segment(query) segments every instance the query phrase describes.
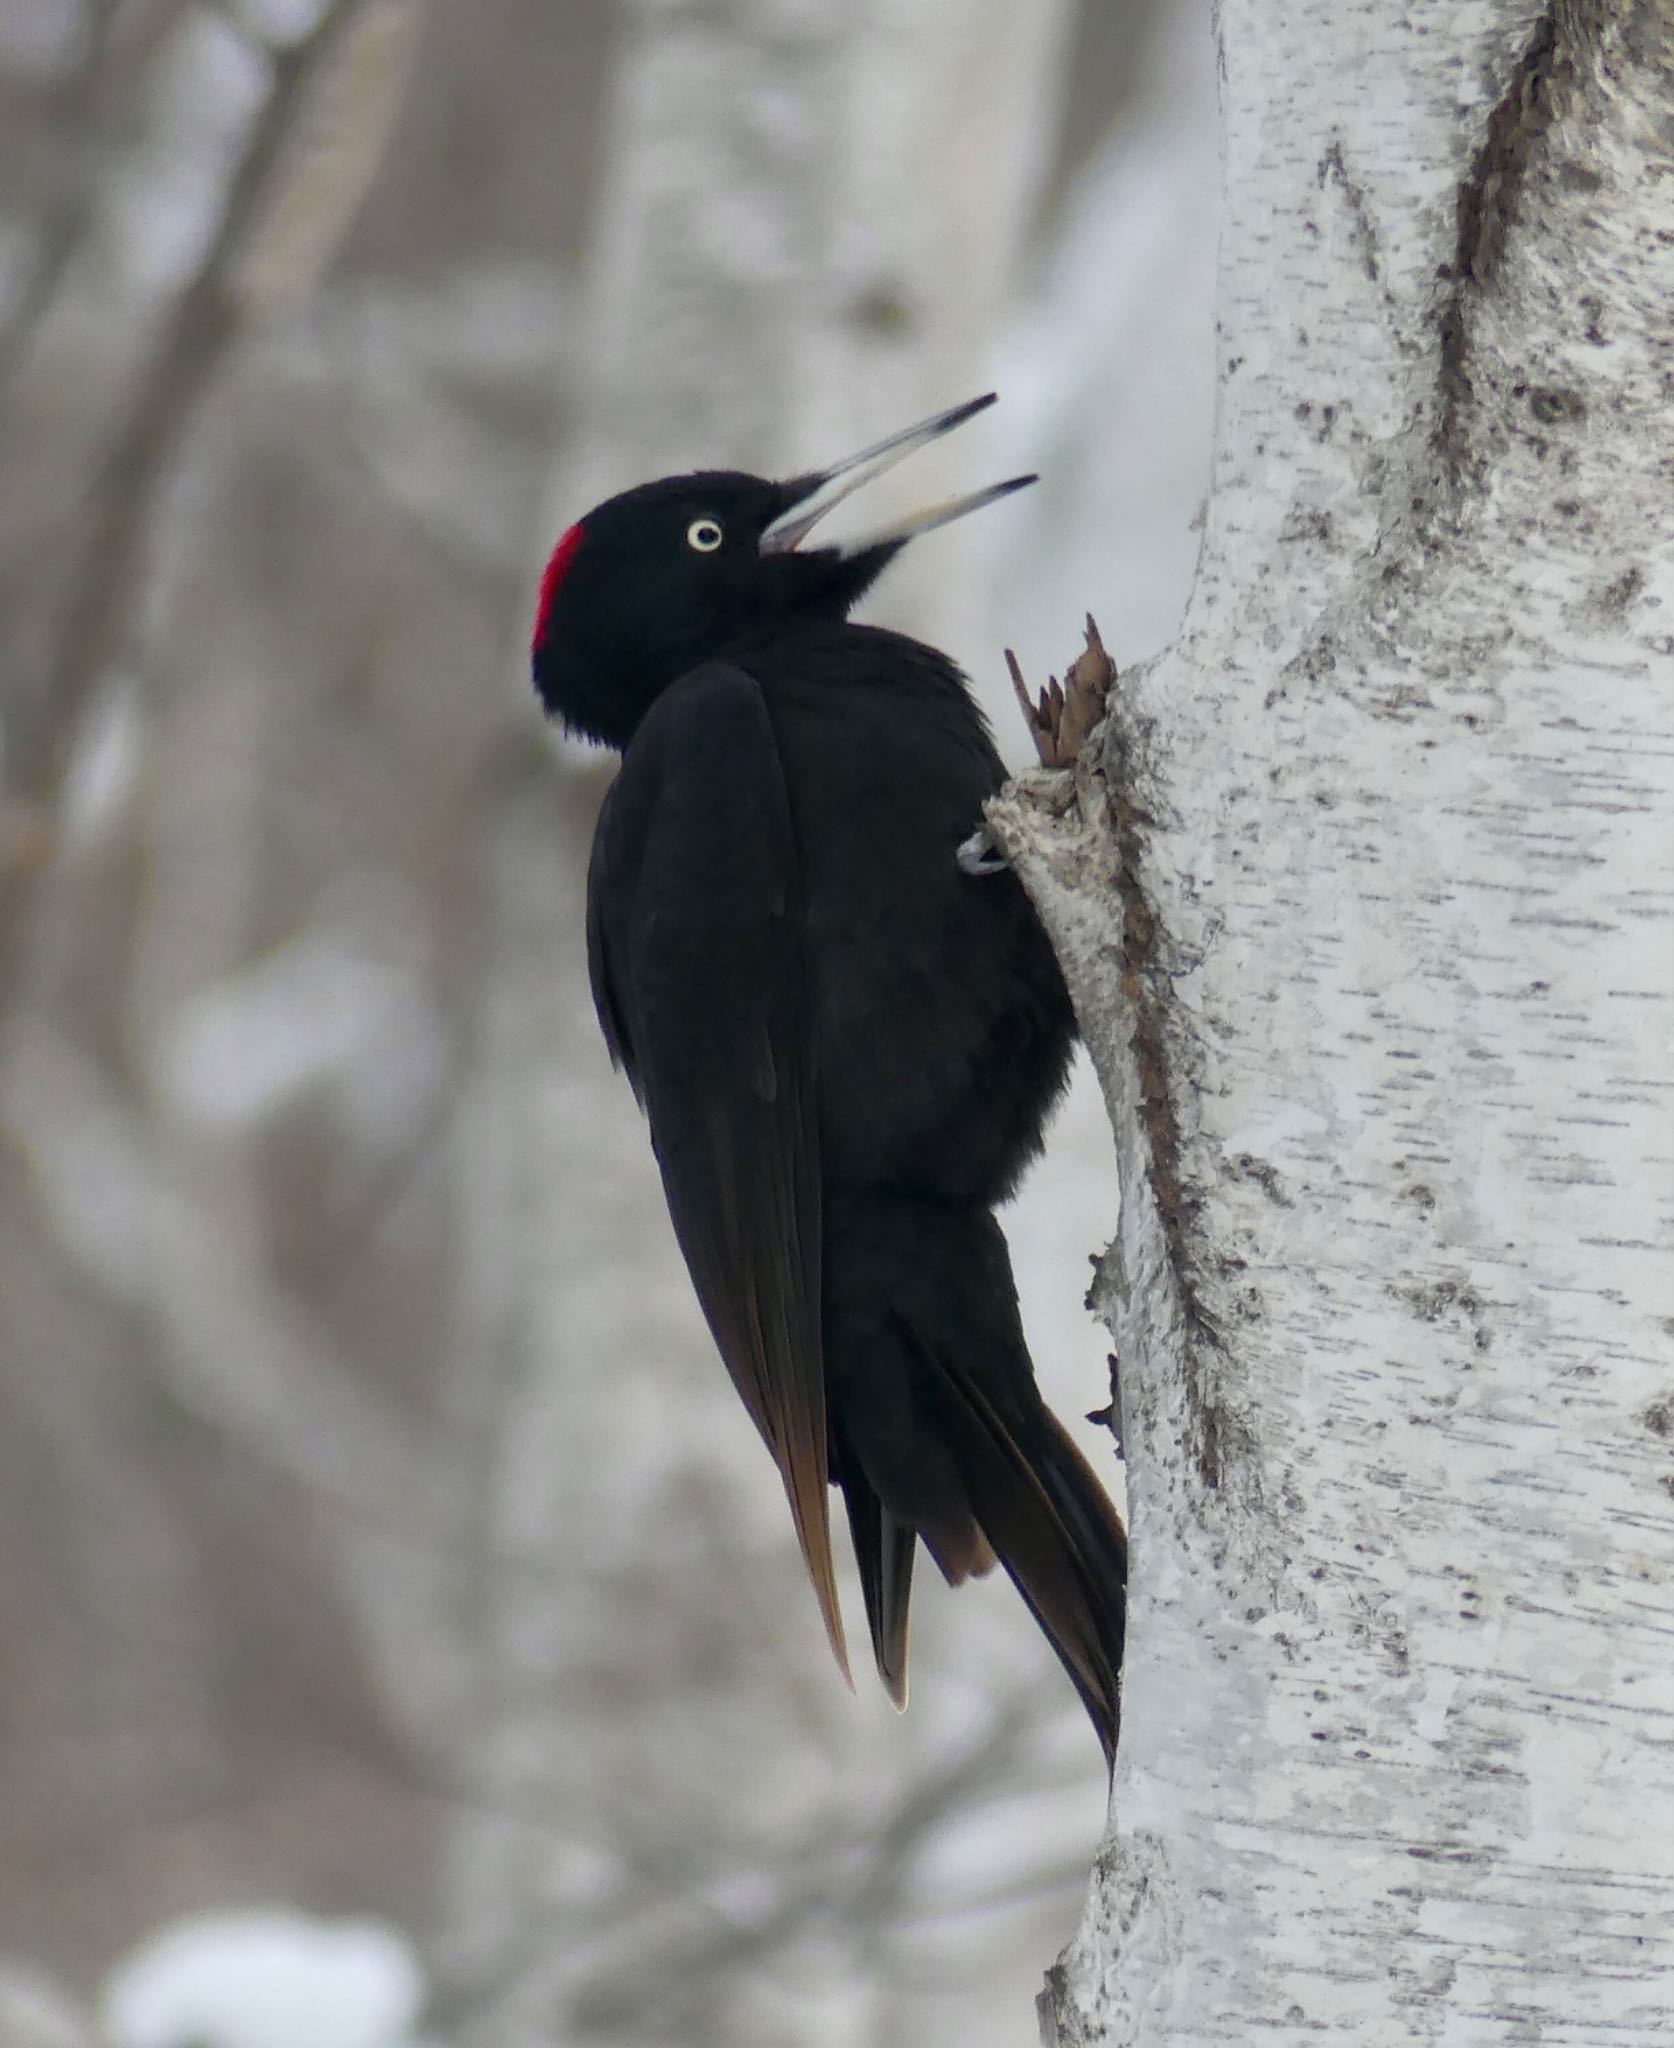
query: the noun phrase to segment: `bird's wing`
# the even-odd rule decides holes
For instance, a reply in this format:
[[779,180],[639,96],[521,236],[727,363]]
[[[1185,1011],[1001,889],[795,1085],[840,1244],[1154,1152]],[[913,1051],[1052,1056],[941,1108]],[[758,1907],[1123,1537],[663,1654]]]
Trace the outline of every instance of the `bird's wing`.
[[[598,1021],[613,1066],[625,1072],[637,1098],[642,1100],[639,1080],[627,1031],[607,963],[603,916],[607,863],[611,860],[613,812],[619,784],[614,784],[606,794],[597,820],[589,864],[586,911],[586,947],[590,982]],[[623,850],[618,846],[615,856],[619,886]]]
[[709,663],[659,697],[632,742],[598,830],[589,877],[589,948],[594,994],[607,1041],[631,1076],[646,1110],[675,1230],[711,1330],[740,1395],[779,1466],[808,1569],[838,1664],[848,1674],[829,1535],[827,1419],[820,1314],[820,1177],[800,867],[783,768],[759,685],[739,667]]

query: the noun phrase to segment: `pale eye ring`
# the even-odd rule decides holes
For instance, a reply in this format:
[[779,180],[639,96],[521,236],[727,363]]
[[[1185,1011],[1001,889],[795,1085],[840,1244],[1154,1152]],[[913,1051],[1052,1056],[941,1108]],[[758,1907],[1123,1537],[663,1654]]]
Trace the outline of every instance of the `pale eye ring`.
[[688,544],[693,550],[704,553],[714,552],[720,548],[724,537],[721,525],[713,517],[703,516],[694,520],[687,528],[686,537]]

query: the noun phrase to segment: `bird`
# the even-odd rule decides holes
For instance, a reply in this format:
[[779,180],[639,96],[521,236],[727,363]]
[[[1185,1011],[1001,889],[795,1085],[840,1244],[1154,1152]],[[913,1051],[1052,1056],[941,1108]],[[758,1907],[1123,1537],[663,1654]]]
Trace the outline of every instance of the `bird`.
[[1076,1688],[1113,1768],[1125,1608],[1126,1533],[1097,1476],[1038,1392],[997,1207],[1013,1192],[1063,1091],[1077,1033],[1070,998],[1043,926],[1016,876],[999,862],[959,858],[1005,770],[963,673],[939,649],[848,616],[907,542],[1036,481],[1019,476],[828,545],[812,539],[817,523],[850,493],[995,402],[989,392],[824,469],[780,481],[728,469],[667,476],[605,500],[561,534],[541,576],[531,648],[534,687],[549,718],[622,756],[595,829],[587,881],[586,946],[592,993],[608,1051],[644,1110],[675,1234],[718,1351],[780,1474],[832,1653],[852,1687],[832,1549],[830,1489],[845,1503],[876,1668],[893,1702],[905,1707],[912,1570],[921,1543],[951,1586],[1003,1565]]

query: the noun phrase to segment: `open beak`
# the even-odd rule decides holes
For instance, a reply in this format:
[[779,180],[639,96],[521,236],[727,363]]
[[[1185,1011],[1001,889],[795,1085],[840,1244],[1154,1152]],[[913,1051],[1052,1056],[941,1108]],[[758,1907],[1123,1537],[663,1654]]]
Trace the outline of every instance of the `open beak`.
[[[919,448],[942,437],[994,403],[997,394],[990,392],[904,430],[828,469],[796,481],[797,499],[763,529],[758,546],[763,555],[793,551],[832,508]],[[843,560],[881,548],[898,546],[914,536],[972,513],[1038,480],[1033,474],[1015,477],[975,492],[943,501],[854,538],[834,543],[830,551]]]

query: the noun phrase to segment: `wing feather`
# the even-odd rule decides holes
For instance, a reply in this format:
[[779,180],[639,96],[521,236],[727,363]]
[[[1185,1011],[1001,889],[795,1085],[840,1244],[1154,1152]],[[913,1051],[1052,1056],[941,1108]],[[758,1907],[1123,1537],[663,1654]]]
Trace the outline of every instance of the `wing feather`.
[[709,663],[659,697],[634,739],[601,818],[589,878],[589,954],[596,1005],[611,1049],[633,1079],[648,1116],[674,1228],[711,1330],[734,1383],[780,1470],[805,1560],[838,1665],[849,1674],[830,1543],[826,1394],[820,1318],[820,1171],[800,867],[782,763],[759,685],[740,667]]

